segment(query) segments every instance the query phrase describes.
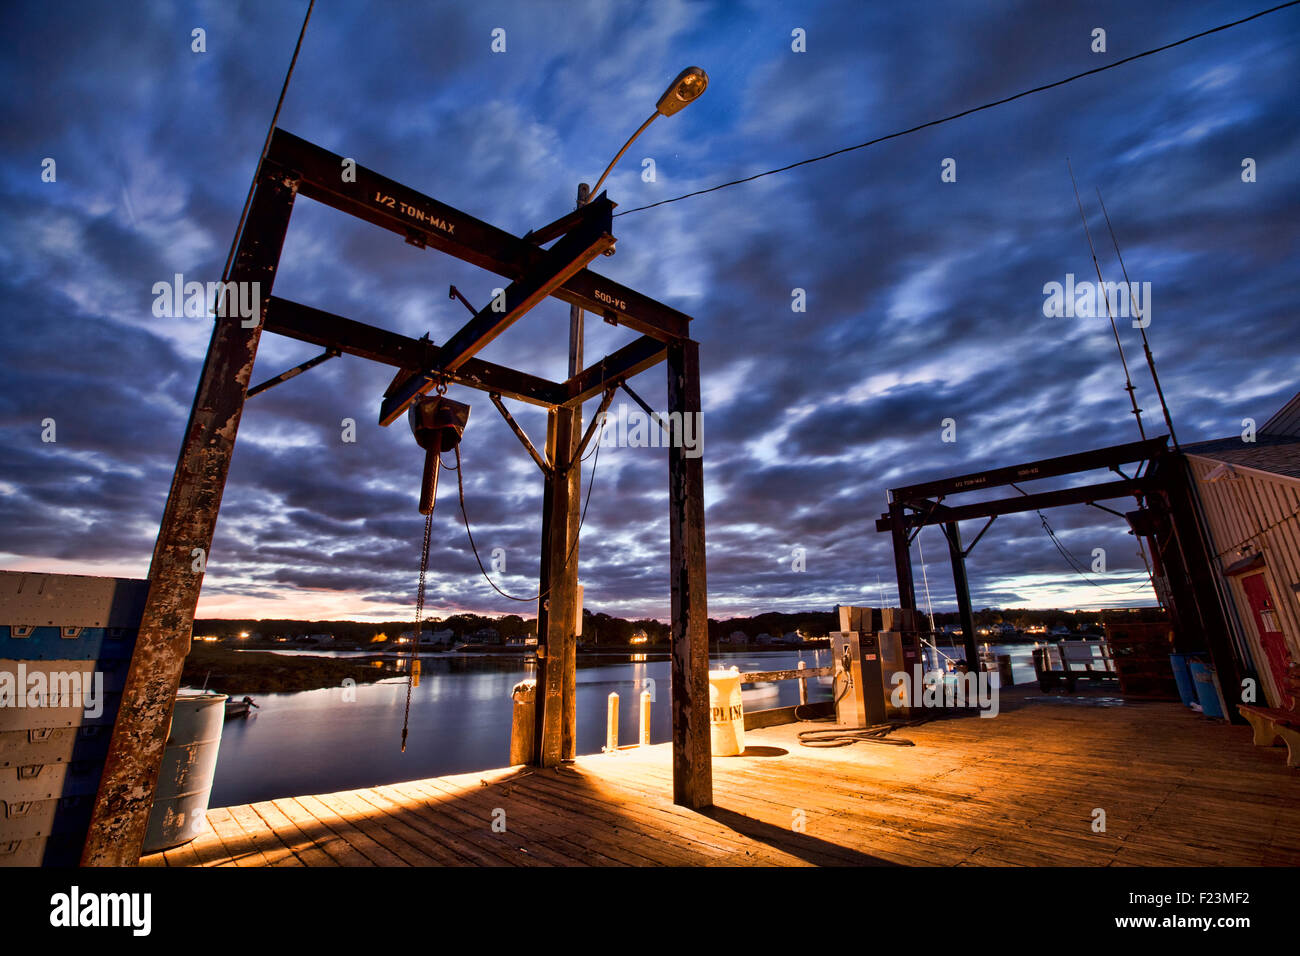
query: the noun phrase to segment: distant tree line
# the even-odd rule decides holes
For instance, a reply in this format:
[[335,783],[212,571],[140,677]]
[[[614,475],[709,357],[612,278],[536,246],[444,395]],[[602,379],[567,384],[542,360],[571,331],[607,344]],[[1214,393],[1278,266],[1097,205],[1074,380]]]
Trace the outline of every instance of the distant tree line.
[[[330,633],[339,644],[358,646],[394,642],[399,635],[414,630],[413,621],[368,622],[344,621],[307,621],[283,619],[207,619],[194,621],[194,635],[212,635],[222,640],[235,640],[242,632],[258,636],[249,638],[250,645],[292,641],[315,634]],[[754,616],[708,620],[709,639],[715,643],[740,631],[751,641],[764,633],[776,638],[795,631],[806,638],[822,638],[839,628],[835,611],[769,612]],[[584,609],[581,643],[586,646],[626,646],[634,642],[667,646],[670,634],[669,624],[648,618],[630,620]],[[1007,624],[1020,630],[1039,625],[1048,629],[1061,626],[1080,631],[1100,627],[1107,612],[1097,610],[1025,609],[984,609],[974,612],[976,627],[992,627]],[[494,629],[506,644],[536,635],[536,619],[513,614],[497,617],[473,614],[457,614],[442,618],[431,618],[422,623],[422,630],[452,630],[458,640],[486,628]],[[1129,620],[1157,620],[1164,615],[1159,607],[1120,612]],[[957,612],[941,612],[934,615],[935,627],[960,623]]]

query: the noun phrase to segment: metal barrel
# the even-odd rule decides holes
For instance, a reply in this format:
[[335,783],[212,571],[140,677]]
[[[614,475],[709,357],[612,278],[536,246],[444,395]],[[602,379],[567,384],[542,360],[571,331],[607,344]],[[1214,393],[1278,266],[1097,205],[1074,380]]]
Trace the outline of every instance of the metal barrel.
[[214,776],[224,719],[226,694],[178,695],[174,709],[156,792],[142,853],[147,854],[179,846],[199,836],[206,827],[205,817]]

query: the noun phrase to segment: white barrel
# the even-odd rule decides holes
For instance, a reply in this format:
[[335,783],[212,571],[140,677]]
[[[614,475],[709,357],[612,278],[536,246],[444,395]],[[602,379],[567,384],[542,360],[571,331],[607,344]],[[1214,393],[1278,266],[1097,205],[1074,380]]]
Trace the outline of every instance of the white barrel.
[[715,756],[731,756],[740,754],[745,750],[743,707],[740,674],[734,667],[729,670],[710,671],[711,752]]
[[147,854],[179,846],[199,836],[204,831],[206,811],[213,782],[223,724],[226,694],[179,695],[175,704],[143,850]]

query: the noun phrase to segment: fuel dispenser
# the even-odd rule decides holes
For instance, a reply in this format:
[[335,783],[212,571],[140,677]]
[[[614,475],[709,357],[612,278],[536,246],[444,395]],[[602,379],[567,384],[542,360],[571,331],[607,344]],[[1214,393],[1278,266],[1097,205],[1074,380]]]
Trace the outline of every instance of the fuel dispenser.
[[836,722],[839,727],[865,729],[886,723],[885,689],[882,679],[878,639],[874,632],[838,631],[830,634],[834,672],[832,685]]
[[[839,606],[838,611],[841,630],[830,634],[834,669],[833,690],[837,725],[861,729],[886,723],[889,719],[906,720],[919,716],[919,687],[914,687],[916,676],[924,671],[922,648],[921,616],[905,609]],[[897,703],[895,674],[907,674],[905,686],[910,693],[901,695],[901,703]]]

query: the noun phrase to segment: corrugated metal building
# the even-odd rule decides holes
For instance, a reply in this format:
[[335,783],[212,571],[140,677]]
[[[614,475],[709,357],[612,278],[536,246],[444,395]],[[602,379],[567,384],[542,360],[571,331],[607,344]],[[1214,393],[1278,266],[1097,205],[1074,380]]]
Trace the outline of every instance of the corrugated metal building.
[[1213,547],[1216,570],[1221,577],[1235,613],[1235,625],[1251,652],[1269,705],[1287,707],[1283,678],[1288,657],[1300,662],[1300,397],[1299,393],[1259,429],[1252,443],[1239,436],[1182,447],[1193,475]]

